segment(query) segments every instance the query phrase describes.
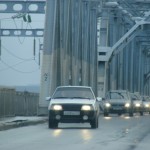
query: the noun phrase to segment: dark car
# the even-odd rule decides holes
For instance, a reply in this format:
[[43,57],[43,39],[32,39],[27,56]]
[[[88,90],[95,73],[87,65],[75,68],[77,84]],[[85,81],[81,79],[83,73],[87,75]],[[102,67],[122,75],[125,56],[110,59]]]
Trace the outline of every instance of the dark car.
[[141,96],[142,98],[143,106],[143,110],[144,112],[148,112],[150,115],[150,97],[148,96]]
[[115,114],[121,115],[121,114],[125,113],[129,113],[130,116],[133,116],[132,103],[129,92],[125,90],[110,90],[112,91],[108,91],[106,94],[105,100],[103,102],[103,108],[104,116],[108,116],[110,113]]
[[84,86],[59,86],[61,87],[57,87],[54,93],[50,99],[49,108],[48,106],[49,116],[49,120],[48,122],[49,128],[56,128],[58,127],[58,123],[80,123],[89,122],[91,126],[91,128],[98,128],[99,107],[97,100],[91,88],[92,87]]
[[137,92],[133,93],[130,93],[130,94],[132,101],[132,105],[134,113],[140,113],[141,117],[143,114],[143,106],[142,99],[139,93]]

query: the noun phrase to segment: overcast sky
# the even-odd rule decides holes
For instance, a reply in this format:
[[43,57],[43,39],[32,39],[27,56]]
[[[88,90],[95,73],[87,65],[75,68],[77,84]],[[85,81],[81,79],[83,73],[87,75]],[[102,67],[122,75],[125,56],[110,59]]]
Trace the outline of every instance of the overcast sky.
[[[32,37],[5,37],[1,37],[1,46],[0,67],[0,86],[18,86],[39,85],[40,83],[40,68],[41,68],[38,63],[39,63],[39,42],[40,40],[42,44],[43,42],[43,38],[35,37],[36,43],[36,53],[35,58],[34,60],[33,49],[33,42],[34,38]],[[44,19],[45,21],[44,15],[40,14],[30,14],[32,19],[31,23],[27,25],[27,23],[22,21],[22,18],[13,20],[11,17],[15,14],[4,14],[0,13],[1,28],[14,28],[12,29],[21,28],[29,28],[27,29],[36,28],[44,28]],[[5,18],[9,18],[10,19],[3,19]]]

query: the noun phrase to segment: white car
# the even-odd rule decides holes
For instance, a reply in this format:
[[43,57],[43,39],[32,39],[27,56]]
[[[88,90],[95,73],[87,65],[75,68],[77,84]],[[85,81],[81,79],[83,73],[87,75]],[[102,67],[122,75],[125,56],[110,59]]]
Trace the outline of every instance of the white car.
[[143,116],[143,105],[142,100],[138,92],[134,92],[136,93],[130,93],[133,105],[132,108],[133,106],[133,111],[136,113],[140,113],[141,116]]
[[58,127],[58,123],[80,123],[89,122],[91,126],[91,128],[98,128],[99,107],[97,100],[91,88],[92,87],[84,86],[61,86],[57,87],[54,93],[50,99],[49,98],[50,102],[48,107],[49,115],[49,120],[48,122],[49,128],[56,128]]
[[150,115],[150,97],[148,96],[142,96],[143,106],[143,111],[145,112],[149,112]]

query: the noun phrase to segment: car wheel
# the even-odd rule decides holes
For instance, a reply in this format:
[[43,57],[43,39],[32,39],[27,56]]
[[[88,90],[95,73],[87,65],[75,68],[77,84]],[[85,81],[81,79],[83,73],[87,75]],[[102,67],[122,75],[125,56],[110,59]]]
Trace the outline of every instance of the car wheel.
[[140,112],[140,115],[143,116],[143,112]]
[[90,122],[91,126],[91,128],[95,129],[98,128],[98,117],[94,117],[96,118]]
[[122,114],[123,113],[118,113],[118,116],[121,116]]
[[110,113],[104,112],[104,117],[106,117],[110,115],[108,114]]
[[58,128],[58,122],[54,121],[56,120],[49,119],[48,126],[50,128]]
[[133,112],[130,112],[129,115],[131,117],[133,117]]

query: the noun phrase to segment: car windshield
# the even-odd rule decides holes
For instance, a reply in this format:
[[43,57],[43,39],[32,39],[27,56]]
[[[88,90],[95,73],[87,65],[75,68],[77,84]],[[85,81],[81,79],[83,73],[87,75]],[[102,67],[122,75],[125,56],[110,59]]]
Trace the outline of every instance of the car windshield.
[[110,99],[127,99],[128,97],[126,92],[109,92],[108,97]]
[[136,100],[136,101],[141,99],[139,95],[133,94],[131,94],[132,100]]
[[93,93],[90,88],[86,88],[80,87],[82,88],[78,87],[60,87],[59,89],[58,87],[52,97],[52,98],[56,99],[54,98],[75,98],[90,99],[94,99],[94,97]]
[[143,96],[142,99],[144,101],[150,101],[150,97]]

